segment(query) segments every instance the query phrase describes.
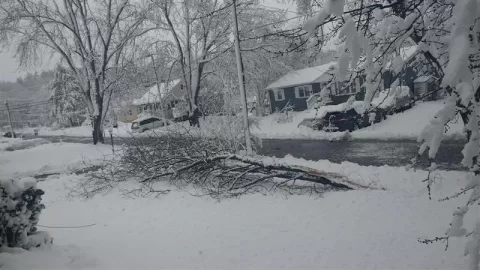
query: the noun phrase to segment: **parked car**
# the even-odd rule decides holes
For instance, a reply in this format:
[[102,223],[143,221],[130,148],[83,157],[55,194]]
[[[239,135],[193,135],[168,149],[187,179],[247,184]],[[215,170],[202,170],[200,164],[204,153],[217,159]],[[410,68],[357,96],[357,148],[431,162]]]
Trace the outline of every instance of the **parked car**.
[[355,109],[351,109],[346,111],[340,112],[331,112],[327,113],[324,117],[323,126],[323,130],[332,132],[337,131],[353,131],[363,127],[363,123],[364,119],[362,115],[358,114]]
[[[164,126],[164,120],[154,116],[150,116],[150,117],[141,118],[136,120],[132,122],[132,127],[131,125],[132,132],[143,132],[147,130],[150,130]],[[168,125],[172,124],[170,120],[166,119],[166,124]]]
[[[6,132],[5,132],[3,136],[4,137],[8,138],[12,138],[12,132],[10,131]],[[15,139],[16,138],[20,135],[14,132],[13,134]],[[20,136],[21,138],[21,135]]]

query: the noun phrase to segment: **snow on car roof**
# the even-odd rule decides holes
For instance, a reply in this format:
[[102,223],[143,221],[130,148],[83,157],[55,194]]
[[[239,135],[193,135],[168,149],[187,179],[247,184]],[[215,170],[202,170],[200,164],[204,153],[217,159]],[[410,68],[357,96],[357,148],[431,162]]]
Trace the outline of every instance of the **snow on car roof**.
[[[347,102],[336,105],[329,105],[321,106],[315,114],[316,114],[316,119],[324,118],[327,113],[338,112],[342,112],[347,110]],[[354,101],[351,107],[351,108],[355,109],[356,112],[360,114],[363,113],[363,106],[364,102],[362,101]]]

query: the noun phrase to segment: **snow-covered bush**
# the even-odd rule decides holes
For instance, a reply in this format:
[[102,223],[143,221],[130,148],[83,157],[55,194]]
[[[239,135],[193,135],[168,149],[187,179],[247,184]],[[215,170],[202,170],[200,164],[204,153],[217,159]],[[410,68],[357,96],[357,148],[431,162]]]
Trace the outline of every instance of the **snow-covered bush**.
[[293,105],[288,102],[287,103],[284,107],[285,108],[279,109],[277,107],[275,114],[276,114],[275,121],[278,123],[285,123],[292,122],[292,114],[294,107],[294,105]]
[[26,249],[52,243],[52,238],[45,232],[37,232],[37,225],[41,211],[46,207],[41,202],[42,196],[44,192],[36,187],[36,180],[33,178],[21,178],[23,179],[12,180],[0,179],[0,247],[18,247]]

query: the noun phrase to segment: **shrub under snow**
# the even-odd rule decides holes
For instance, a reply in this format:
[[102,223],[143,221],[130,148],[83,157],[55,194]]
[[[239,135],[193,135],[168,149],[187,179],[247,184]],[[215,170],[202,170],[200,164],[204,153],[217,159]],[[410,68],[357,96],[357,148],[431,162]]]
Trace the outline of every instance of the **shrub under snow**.
[[0,179],[0,248],[11,247],[15,247],[27,249],[51,243],[53,239],[45,232],[37,232],[37,225],[40,213],[45,207],[41,202],[41,196],[45,193],[36,187],[37,180],[31,177],[16,180],[10,180]]

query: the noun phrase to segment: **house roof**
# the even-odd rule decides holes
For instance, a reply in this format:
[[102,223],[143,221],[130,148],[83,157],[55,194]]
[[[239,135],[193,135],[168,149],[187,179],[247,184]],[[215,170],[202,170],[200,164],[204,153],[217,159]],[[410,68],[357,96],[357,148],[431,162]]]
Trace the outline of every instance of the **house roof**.
[[[403,62],[407,62],[411,59],[418,53],[417,48],[417,46],[409,46],[407,47],[403,47],[399,49],[399,55],[403,61]],[[389,61],[386,66],[387,68],[391,68],[393,62]]]
[[175,96],[175,97],[179,97],[176,92],[171,90],[180,83],[180,80],[174,80],[167,83],[169,84],[163,83],[160,84],[160,91],[158,91],[158,88],[156,84],[149,89],[142,97],[133,101],[133,105],[140,105],[159,102],[161,98],[165,97],[166,95],[171,94]]
[[423,83],[428,81],[433,77],[429,76],[421,76],[417,78],[414,81],[414,83]]
[[417,46],[411,46],[407,47],[404,47],[400,49],[400,55],[404,61],[408,61],[409,60],[418,52],[417,50]]
[[330,63],[318,66],[292,71],[283,76],[276,81],[269,85],[268,85],[266,89],[281,88],[298,85],[307,84],[315,82],[331,68],[331,67],[336,65],[336,62],[330,62]]

